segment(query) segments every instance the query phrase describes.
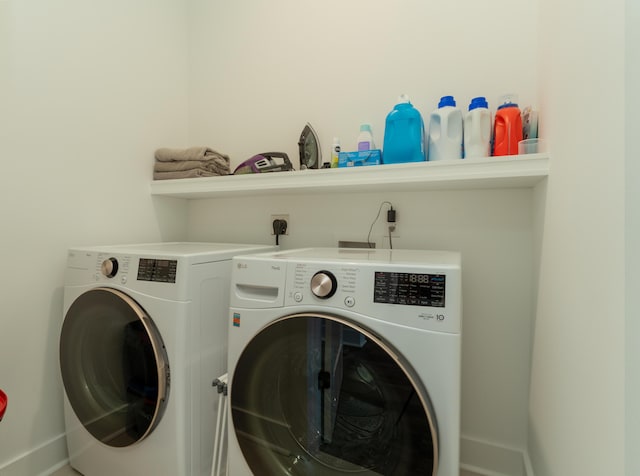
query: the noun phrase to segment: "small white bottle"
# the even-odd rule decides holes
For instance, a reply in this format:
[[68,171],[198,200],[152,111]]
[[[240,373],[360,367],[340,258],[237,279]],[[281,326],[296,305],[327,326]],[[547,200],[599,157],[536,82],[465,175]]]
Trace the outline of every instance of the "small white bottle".
[[485,97],[476,97],[471,100],[468,111],[464,119],[464,152],[465,158],[480,157],[489,157],[491,154],[491,135],[492,124],[491,117]]
[[335,137],[334,136],[331,151],[331,156],[330,167],[333,168],[337,168],[339,165],[339,154],[341,149],[340,142],[339,138]]
[[362,123],[360,126],[360,132],[358,136],[357,143],[357,151],[364,151],[371,150],[375,149],[372,132],[371,129],[371,125],[367,123]]
[[463,122],[461,110],[456,107],[456,103],[453,96],[443,96],[440,101],[437,109],[432,112],[430,117],[428,139],[428,161],[449,160],[462,159],[463,135]]

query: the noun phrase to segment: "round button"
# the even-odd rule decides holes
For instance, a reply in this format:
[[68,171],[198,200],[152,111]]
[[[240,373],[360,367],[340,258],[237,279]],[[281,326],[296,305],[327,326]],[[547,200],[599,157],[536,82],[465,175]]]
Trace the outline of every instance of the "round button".
[[103,261],[101,267],[101,271],[103,275],[109,278],[113,278],[117,274],[118,270],[118,262],[116,258],[112,257]]
[[315,273],[311,280],[310,286],[313,294],[317,297],[323,299],[327,299],[335,294],[337,286],[337,281],[334,275],[330,271],[323,270]]
[[355,299],[351,296],[347,296],[344,301],[345,305],[348,307],[353,307],[355,304]]
[[303,299],[303,294],[300,292],[295,292],[293,297],[295,302],[301,302]]

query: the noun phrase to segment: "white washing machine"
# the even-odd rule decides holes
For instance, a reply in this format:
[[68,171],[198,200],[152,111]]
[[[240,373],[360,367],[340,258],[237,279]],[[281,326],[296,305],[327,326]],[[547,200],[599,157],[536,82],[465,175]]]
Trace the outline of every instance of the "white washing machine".
[[459,476],[461,321],[461,283],[460,254],[452,252],[318,248],[235,256],[231,284],[229,342],[229,476],[410,475]]
[[85,476],[133,476],[146,475],[187,476],[210,475],[218,396],[211,382],[226,371],[227,314],[229,305],[229,281],[232,255],[271,250],[272,246],[232,244],[188,243],[164,243],[120,246],[78,248],[68,251],[64,293],[64,319],[61,332],[59,353],[64,392],[64,410],[70,465]]

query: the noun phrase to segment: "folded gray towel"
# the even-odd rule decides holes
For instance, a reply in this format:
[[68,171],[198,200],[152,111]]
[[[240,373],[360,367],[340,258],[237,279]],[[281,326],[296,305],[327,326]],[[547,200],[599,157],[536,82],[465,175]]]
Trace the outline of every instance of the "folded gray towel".
[[203,177],[207,177],[220,176],[220,174],[215,173],[202,169],[191,169],[187,170],[180,171],[160,172],[153,172],[153,180],[178,179],[190,178]]
[[193,147],[185,149],[173,149],[165,148],[157,149],[155,153],[154,176],[154,180],[182,178],[207,177],[207,176],[226,175],[230,174],[230,160],[228,156],[207,147]]
[[229,172],[229,162],[221,157],[205,161],[186,161],[164,162],[156,161],[154,167],[154,172],[164,172],[181,171],[193,169],[201,169],[222,175],[227,175]]
[[209,160],[217,157],[224,158],[228,161],[229,157],[210,148],[206,147],[193,147],[184,149],[161,148],[156,150],[155,155],[156,160],[163,162],[180,161],[198,161]]

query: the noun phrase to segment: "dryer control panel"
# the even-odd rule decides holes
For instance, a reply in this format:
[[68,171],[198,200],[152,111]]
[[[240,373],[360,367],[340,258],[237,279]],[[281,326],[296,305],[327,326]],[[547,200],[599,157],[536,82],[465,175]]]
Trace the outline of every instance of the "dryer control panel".
[[[87,249],[73,249],[69,251],[65,280],[66,286],[93,286],[98,285],[135,291],[149,295],[160,296],[168,300],[183,300],[188,298],[188,284],[185,278],[185,266],[180,257],[173,258],[158,256],[140,256],[121,253],[95,251]],[[178,275],[180,269],[184,270]]]
[[138,268],[137,279],[140,281],[145,281],[171,283],[176,283],[177,265],[177,260],[146,258],[140,258]]

